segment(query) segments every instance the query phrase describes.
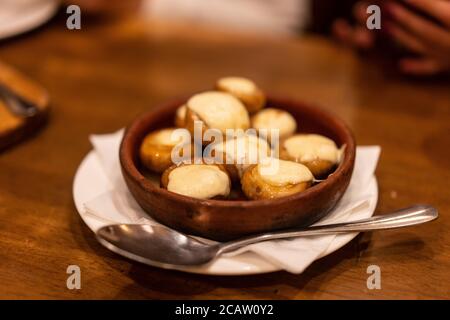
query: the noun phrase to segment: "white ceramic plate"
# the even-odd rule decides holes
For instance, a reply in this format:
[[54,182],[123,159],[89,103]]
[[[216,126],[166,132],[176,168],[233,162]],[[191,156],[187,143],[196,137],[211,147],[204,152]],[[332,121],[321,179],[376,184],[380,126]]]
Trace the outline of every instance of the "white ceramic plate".
[[[83,204],[97,196],[109,190],[110,186],[98,159],[92,150],[84,159],[80,165],[76,173],[73,186],[73,196],[76,207],[80,215],[83,220],[93,232],[103,226],[108,224],[90,216],[83,214],[84,210]],[[262,259],[257,255],[251,252],[247,252],[234,257],[221,257],[211,264],[206,267],[202,266],[198,267],[180,267],[179,270],[187,272],[216,275],[244,275],[265,273],[279,271],[280,269]],[[373,196],[368,207],[352,215],[352,219],[359,219],[368,218],[372,216],[375,209],[378,197],[378,189],[376,179],[374,176],[369,185],[369,191]],[[358,233],[338,235],[320,258],[329,254],[337,250],[352,240]]]
[[0,39],[3,39],[15,36],[31,30],[47,22],[57,11],[59,4],[59,0],[0,0]]

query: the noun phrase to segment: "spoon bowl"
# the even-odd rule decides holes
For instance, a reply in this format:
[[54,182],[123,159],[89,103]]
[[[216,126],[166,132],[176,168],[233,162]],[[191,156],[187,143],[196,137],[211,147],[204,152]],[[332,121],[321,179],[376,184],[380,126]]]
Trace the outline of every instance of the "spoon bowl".
[[161,225],[135,224],[119,224],[106,226],[98,230],[97,237],[102,244],[109,249],[124,256],[138,261],[147,264],[160,267],[169,268],[175,266],[180,266],[199,265],[207,263],[214,258],[218,249],[218,245],[207,245],[193,238]]

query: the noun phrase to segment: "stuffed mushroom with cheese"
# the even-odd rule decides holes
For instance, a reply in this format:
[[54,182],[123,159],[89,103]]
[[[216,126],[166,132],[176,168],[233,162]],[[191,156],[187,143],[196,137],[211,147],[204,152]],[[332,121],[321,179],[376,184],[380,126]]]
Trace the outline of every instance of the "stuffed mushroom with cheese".
[[316,134],[297,134],[284,140],[281,145],[280,150],[280,158],[301,163],[308,167],[316,178],[324,177],[340,162],[341,152],[334,141],[324,136]]
[[154,131],[148,134],[144,139],[141,145],[139,152],[141,163],[149,170],[158,173],[162,172],[173,164],[171,154],[174,147],[182,140],[175,137],[177,136],[172,135],[176,128],[167,128]]
[[169,191],[179,194],[199,199],[224,199],[230,194],[231,188],[231,182],[227,172],[221,165],[195,164],[182,164],[178,166],[174,165],[165,170],[161,178],[161,186]]
[[248,112],[242,103],[236,98],[230,94],[216,91],[210,91],[194,95],[188,100],[187,105],[185,123],[186,128],[194,135],[195,122],[199,120],[202,127],[202,132],[204,132],[208,129],[217,129],[222,135],[226,134],[227,129],[240,129],[245,130],[249,128],[250,122]]
[[266,160],[256,165],[251,166],[245,171],[241,180],[242,189],[244,193],[248,198],[253,200],[278,198],[298,193],[304,191],[312,185],[314,178],[310,170],[305,166],[299,163],[272,158],[267,158]]
[[228,136],[225,141],[213,144],[211,147],[211,155],[217,163],[223,163],[230,175],[232,181],[239,181],[245,171],[250,165],[259,163],[270,155],[271,149],[267,141],[255,135],[249,134],[243,134],[245,135],[230,138]]
[[260,88],[258,88],[254,82],[246,78],[240,77],[225,77],[219,79],[216,83],[216,90],[217,90],[229,93],[239,99],[244,104],[250,114],[256,112],[264,107],[266,100],[265,94],[263,92]]
[[251,117],[251,127],[255,129],[262,135],[266,134],[270,143],[273,144],[274,143],[270,130],[278,130],[278,136],[280,140],[285,139],[295,133],[297,129],[297,125],[296,121],[292,115],[288,112],[280,109],[272,108],[267,108],[260,111]]

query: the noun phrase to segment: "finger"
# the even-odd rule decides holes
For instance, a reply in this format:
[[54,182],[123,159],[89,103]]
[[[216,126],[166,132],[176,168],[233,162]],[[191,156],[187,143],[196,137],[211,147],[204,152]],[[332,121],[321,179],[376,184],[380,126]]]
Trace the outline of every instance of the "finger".
[[428,47],[426,43],[425,43],[419,38],[415,36],[401,27],[395,24],[386,22],[385,25],[385,30],[397,41],[405,47],[414,52],[422,54],[426,54],[428,51]]
[[445,25],[450,27],[450,1],[442,0],[402,0],[407,3],[427,13],[441,22]]
[[368,49],[374,46],[374,37],[372,33],[368,30],[363,27],[353,27],[346,21],[342,19],[338,19],[333,23],[332,30],[336,38],[347,45],[364,49]]
[[399,65],[400,69],[405,73],[415,75],[433,75],[438,73],[442,70],[440,64],[436,61],[428,58],[414,59],[408,58],[400,60]]
[[365,27],[359,26],[360,27],[356,27],[353,33],[353,41],[355,45],[361,48],[365,49],[369,49],[375,46],[375,38],[374,34]]
[[358,23],[362,25],[366,25],[367,17],[368,19],[367,9],[369,5],[366,1],[360,1],[355,4],[353,8],[353,15]]
[[395,21],[399,23],[419,37],[425,41],[440,47],[445,46],[445,47],[450,46],[450,36],[444,29],[429,21],[413,13],[409,10],[404,7],[394,3],[389,3],[388,8],[389,13],[393,17]]
[[339,40],[345,43],[349,44],[351,41],[352,28],[348,22],[343,19],[338,19],[333,23],[332,28],[332,32],[335,37]]

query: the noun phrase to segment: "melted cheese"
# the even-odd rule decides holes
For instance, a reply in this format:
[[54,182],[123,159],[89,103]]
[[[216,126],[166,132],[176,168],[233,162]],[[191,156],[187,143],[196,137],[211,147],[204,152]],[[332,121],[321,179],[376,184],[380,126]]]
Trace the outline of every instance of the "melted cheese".
[[169,180],[167,188],[169,191],[191,197],[202,199],[209,199],[218,196],[227,196],[230,191],[230,181],[228,175],[216,166],[212,165],[194,165],[187,165],[178,167],[171,171],[168,178]]
[[270,152],[270,147],[266,140],[264,140],[254,135],[249,134],[241,136],[235,138],[229,139],[211,148],[220,154],[225,154],[226,158],[227,164],[234,164],[236,167],[241,177],[246,168],[253,164],[257,164],[268,156]]
[[325,160],[335,163],[339,162],[340,153],[334,141],[326,137],[315,134],[300,134],[289,138],[284,142],[284,146],[290,156],[301,162],[305,162],[312,161],[316,159]]
[[206,124],[210,128],[214,128],[224,132],[228,129],[247,129],[249,126],[249,118],[247,110],[239,100],[233,96],[227,93],[212,91],[198,94],[191,97],[187,103],[188,108],[197,114]]
[[279,186],[294,185],[306,182],[312,181],[314,177],[309,169],[305,166],[296,162],[280,160],[275,158],[268,158],[257,166],[258,173],[263,180],[268,183],[275,186]]
[[257,88],[255,84],[250,80],[245,78],[239,77],[226,77],[218,80],[217,85],[223,90],[225,90],[231,92],[241,93],[248,94],[252,94]]
[[[265,129],[269,130],[274,129],[279,129],[279,138],[284,138],[289,136],[295,132],[297,128],[297,125],[295,120],[291,114],[285,111],[273,108],[267,108],[257,113],[252,119],[252,127],[256,129]],[[270,132],[267,133],[270,134]]]

